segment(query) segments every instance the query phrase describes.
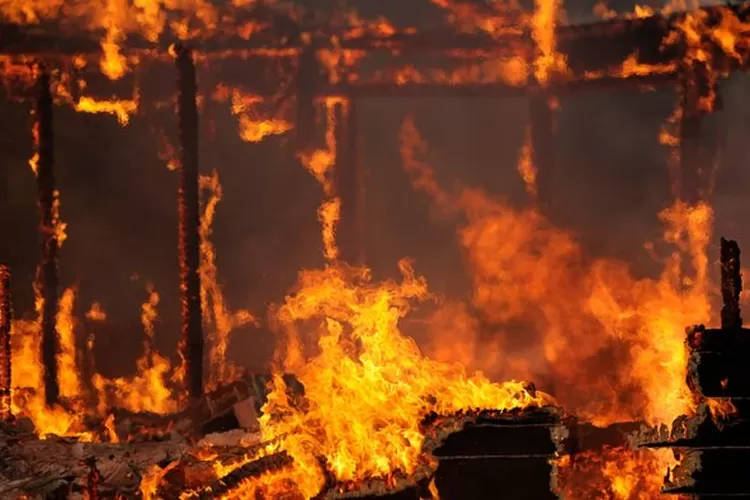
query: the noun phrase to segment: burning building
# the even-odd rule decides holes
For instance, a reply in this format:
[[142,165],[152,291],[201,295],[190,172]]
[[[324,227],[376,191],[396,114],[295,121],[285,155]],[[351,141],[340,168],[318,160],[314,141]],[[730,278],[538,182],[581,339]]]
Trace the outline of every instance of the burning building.
[[[529,9],[514,3],[430,0],[445,19],[439,27],[399,25],[384,17],[369,18],[354,11],[270,1],[11,2],[0,4],[0,64],[6,100],[30,112],[30,165],[36,187],[41,255],[33,282],[34,312],[24,313],[10,299],[26,283],[14,267],[0,266],[0,492],[4,497],[171,498],[616,498],[654,498],[663,493],[699,495],[750,495],[742,467],[747,455],[745,336],[740,309],[742,286],[738,244],[721,238],[719,281],[709,255],[713,238],[715,165],[723,144],[705,125],[722,107],[721,80],[746,68],[750,47],[747,5],[645,8],[619,14],[598,3],[595,22],[569,23],[560,2],[539,0]],[[164,292],[148,282],[140,313],[143,341],[135,369],[124,375],[108,374],[95,349],[107,336],[108,310],[95,301],[81,319],[76,313],[85,282],[63,288],[61,250],[71,231],[63,217],[67,197],[59,179],[60,144],[67,136],[58,116],[69,111],[112,115],[121,127],[145,118],[168,171],[174,171],[176,290],[180,337],[173,357],[158,345],[159,314]],[[373,204],[363,152],[362,109],[368,99],[438,98],[517,98],[527,115],[516,163],[525,198],[521,207],[474,187],[445,187],[417,116],[405,116],[396,138],[405,179],[455,231],[471,292],[454,299],[431,289],[411,258],[399,259],[397,276],[378,277],[367,234]],[[645,245],[662,269],[642,278],[619,259],[590,257],[573,232],[554,222],[561,208],[560,116],[564,99],[590,92],[654,92],[666,88],[678,99],[656,138],[666,152],[670,201],[658,212],[663,241]],[[304,266],[282,300],[255,312],[231,309],[221,287],[212,225],[223,193],[218,171],[204,175],[205,137],[216,138],[216,117],[221,107],[232,115],[239,139],[257,147],[275,137],[295,140],[279,142],[319,184],[323,199],[316,209],[321,254],[318,266]],[[232,333],[243,326],[271,333],[274,348],[263,370],[250,370],[230,357]],[[721,288],[720,329],[701,326],[712,321]],[[162,120],[173,109],[172,126]]]

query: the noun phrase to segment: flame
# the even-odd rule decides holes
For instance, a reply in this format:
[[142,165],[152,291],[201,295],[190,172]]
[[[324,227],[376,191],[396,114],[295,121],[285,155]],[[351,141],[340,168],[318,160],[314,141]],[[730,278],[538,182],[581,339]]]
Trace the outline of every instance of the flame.
[[106,312],[102,308],[102,306],[97,302],[93,302],[89,310],[86,314],[86,318],[92,321],[105,322],[107,318]]
[[[463,189],[455,194],[443,192],[436,184],[425,184],[423,171],[429,168],[423,162],[417,171],[406,154],[404,161],[416,187],[435,196],[449,213],[462,213],[465,220],[458,234],[474,284],[473,305],[506,345],[512,341],[511,332],[523,325],[529,339],[537,338],[542,349],[536,353],[524,352],[531,364],[532,378],[551,377],[558,382],[557,397],[566,408],[598,424],[627,420],[670,425],[676,416],[693,412],[695,403],[685,383],[687,363],[684,341],[684,326],[703,322],[710,317],[706,253],[711,228],[712,212],[707,204],[689,205],[678,200],[659,214],[664,226],[664,241],[675,250],[664,261],[664,270],[658,279],[635,279],[623,263],[601,258],[588,265],[582,258],[580,246],[569,233],[553,227],[535,208],[514,209],[476,189]],[[617,361],[617,372],[606,370],[613,355]],[[498,364],[494,372],[500,375],[511,367]],[[572,389],[583,385],[592,388],[584,394]],[[409,138],[402,135],[402,147],[410,148]]]
[[[69,73],[61,73],[55,86],[55,96],[56,102],[66,103],[72,106],[75,111],[92,114],[109,114],[116,117],[121,126],[128,125],[132,116],[136,114],[139,108],[140,99],[139,90],[135,88],[131,99],[100,99],[89,96],[80,95],[87,87],[86,80],[79,78],[74,80]],[[74,98],[70,89],[74,84],[77,88],[78,98]],[[74,64],[80,69],[85,66],[86,61],[82,60]]]
[[263,117],[259,109],[259,105],[264,102],[263,96],[243,94],[239,89],[230,89],[220,84],[212,96],[218,102],[225,102],[231,95],[231,112],[239,119],[239,133],[242,140],[248,142],[260,142],[268,136],[284,134],[293,128],[292,124],[281,116]]
[[555,30],[558,14],[561,4],[560,0],[535,0],[535,10],[531,20],[532,26],[532,37],[537,47],[538,55],[534,63],[534,75],[537,82],[543,86],[547,84],[554,73],[565,73],[567,69],[567,63],[565,57],[556,51],[556,39]]
[[90,97],[82,96],[75,106],[76,111],[95,114],[101,114],[101,113],[114,115],[117,119],[121,126],[129,124],[130,116],[137,112],[138,108],[138,100],[97,100]]
[[616,11],[610,8],[605,0],[601,0],[595,4],[593,8],[593,14],[599,18],[604,19],[612,19],[617,17],[618,15]]
[[557,494],[569,500],[582,500],[590,498],[606,498],[616,500],[636,500],[648,498],[656,498],[660,496],[665,471],[677,463],[670,450],[633,450],[625,448],[608,448],[600,450],[584,452],[573,456],[565,455],[556,460],[557,470]]
[[412,339],[402,335],[398,321],[410,311],[411,303],[429,299],[426,281],[415,275],[410,263],[404,259],[399,265],[403,280],[373,283],[368,268],[351,268],[344,264],[330,265],[323,269],[301,271],[296,289],[274,313],[282,332],[297,331],[303,324],[316,341],[318,352],[293,365],[285,364],[284,369],[295,373],[305,388],[305,411],[289,403],[283,378],[277,376],[261,419],[263,438],[278,441],[295,458],[294,482],[305,497],[310,499],[322,488],[324,478],[316,456],[324,456],[326,467],[340,483],[357,482],[368,478],[389,477],[397,471],[410,475],[425,464],[421,449],[424,437],[419,427],[422,418],[431,411],[443,414],[478,408],[506,410],[551,402],[548,396],[527,391],[522,382],[491,383],[480,374],[469,375],[461,365],[440,363],[424,357]]
[[137,374],[131,378],[121,377],[112,379],[108,379],[97,373],[93,377],[92,384],[96,390],[99,402],[98,411],[102,415],[106,414],[108,408],[119,407],[135,412],[150,412],[160,414],[174,413],[179,408],[179,402],[173,395],[167,384],[171,370],[170,362],[155,351],[152,346],[155,332],[154,323],[158,316],[157,306],[160,300],[159,295],[150,284],[147,289],[148,297],[141,307],[141,320],[145,334],[143,355],[136,361]]
[[200,241],[201,261],[199,271],[201,278],[201,298],[203,309],[203,316],[209,328],[208,338],[210,342],[209,358],[210,366],[207,386],[215,388],[219,383],[233,380],[237,376],[238,369],[226,357],[231,332],[237,328],[256,321],[254,317],[246,310],[231,312],[226,305],[222,289],[218,282],[215,251],[211,241],[212,229],[216,208],[222,196],[218,174],[215,170],[212,176],[201,176],[200,181],[200,187],[210,193],[208,199],[204,204],[200,225]]
[[60,298],[58,305],[58,311],[56,324],[60,350],[57,357],[58,367],[57,377],[61,397],[72,399],[82,396],[82,386],[79,374],[81,366],[78,366],[76,340],[74,329],[74,322],[73,309],[75,298],[75,292],[74,288],[68,288]]
[[520,151],[518,162],[518,170],[524,182],[527,193],[532,197],[536,197],[537,193],[537,187],[536,183],[537,175],[537,170],[532,160],[531,131],[531,125],[527,125],[525,135],[525,141]]
[[[402,281],[373,282],[370,270],[337,261],[335,233],[331,222],[338,216],[338,201],[329,173],[335,159],[335,101],[327,100],[326,149],[302,157],[303,164],[323,186],[327,196],[319,211],[327,264],[323,269],[301,271],[297,284],[284,303],[271,309],[272,323],[285,340],[276,351],[278,365],[260,421],[263,441],[273,442],[293,457],[295,465],[244,483],[232,491],[232,496],[258,494],[274,498],[291,493],[310,499],[322,491],[329,473],[342,493],[367,479],[380,478],[392,485],[399,475],[411,476],[420,470],[436,466],[422,451],[425,436],[419,424],[429,412],[448,414],[480,408],[507,410],[552,403],[550,396],[528,389],[524,383],[513,381],[494,385],[480,373],[469,374],[461,364],[444,363],[424,357],[413,340],[400,332],[399,323],[414,304],[431,299],[425,278],[417,277],[408,259],[399,263]],[[290,398],[282,376],[283,372],[294,372],[305,388],[304,401]]]
[[[35,289],[37,318],[33,320],[15,320],[12,325],[12,385],[14,389],[12,403],[14,415],[28,418],[33,422],[37,434],[43,438],[50,435],[67,436],[74,435],[84,441],[92,439],[92,434],[84,430],[83,413],[69,411],[59,405],[48,407],[45,402],[44,371],[40,356],[42,335],[40,320],[44,303],[39,291]],[[69,325],[69,311],[64,313],[58,317],[58,328],[63,327],[62,331]],[[67,305],[72,306],[73,294],[66,292],[68,299]],[[75,362],[68,357],[64,362]],[[65,348],[70,355],[70,345]],[[67,382],[72,379],[62,379]],[[60,322],[60,316],[64,319]]]
[[110,414],[105,421],[104,424],[110,443],[119,443],[120,441],[117,433],[115,427],[114,414]]
[[433,478],[430,482],[428,486],[428,490],[433,500],[440,500],[440,498],[438,490],[435,484],[435,479]]
[[326,259],[332,261],[337,259],[339,255],[339,250],[336,244],[336,228],[340,218],[340,199],[336,196],[333,175],[333,170],[336,160],[336,107],[340,106],[344,118],[348,112],[348,103],[331,97],[324,101],[326,116],[325,124],[326,128],[325,135],[326,149],[315,149],[311,154],[303,154],[299,157],[303,165],[316,179],[322,186],[327,199],[320,207],[318,211],[318,218],[321,223],[323,232],[322,239],[324,248],[323,252]]

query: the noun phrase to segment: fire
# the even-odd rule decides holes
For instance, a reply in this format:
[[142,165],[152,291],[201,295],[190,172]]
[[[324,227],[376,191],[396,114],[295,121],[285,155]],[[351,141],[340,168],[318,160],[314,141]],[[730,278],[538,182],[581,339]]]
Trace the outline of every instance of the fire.
[[201,188],[209,193],[209,198],[204,204],[200,225],[201,242],[200,247],[201,261],[199,270],[201,279],[201,288],[203,315],[209,329],[208,339],[210,343],[209,357],[210,363],[208,382],[208,387],[216,387],[219,383],[233,380],[238,370],[226,357],[231,332],[237,328],[256,321],[254,317],[246,310],[231,312],[226,305],[222,289],[218,282],[218,275],[215,250],[211,241],[212,229],[216,208],[221,199],[222,194],[218,174],[215,170],[212,176],[204,176],[200,178]]
[[303,165],[322,185],[327,199],[320,207],[318,211],[318,218],[322,226],[323,253],[327,260],[332,261],[338,259],[339,251],[336,245],[336,229],[340,216],[340,200],[336,195],[336,188],[333,176],[333,169],[336,159],[336,108],[340,105],[344,118],[348,112],[348,107],[346,102],[330,98],[324,101],[326,113],[325,118],[326,130],[325,135],[326,149],[317,149],[308,154],[302,154],[300,159]]
[[239,134],[243,141],[255,143],[260,142],[269,136],[284,134],[293,128],[292,124],[281,116],[264,117],[259,109],[260,104],[264,102],[264,98],[260,96],[243,94],[239,89],[230,89],[220,84],[212,96],[218,102],[225,102],[231,95],[231,112],[239,119]]
[[[36,299],[36,309],[37,319],[31,320],[22,319],[14,321],[12,327],[12,385],[14,389],[12,404],[14,415],[29,418],[33,422],[37,433],[42,437],[50,435],[76,435],[83,440],[90,440],[93,436],[85,430],[82,413],[70,412],[58,405],[51,407],[46,406],[43,376],[44,370],[41,361],[41,326],[40,321],[44,301],[37,292]],[[77,370],[74,356],[71,356],[69,341],[71,321],[69,316],[74,294],[70,289],[63,295],[64,301],[62,314],[58,316],[58,336],[62,330],[61,346],[68,344],[60,355],[61,361],[68,364],[67,368]],[[62,374],[60,378],[68,392],[67,396],[73,397],[79,394],[74,391],[81,389],[74,371],[71,377],[65,378],[68,374]]]
[[636,500],[648,498],[657,498],[661,495],[662,479],[668,467],[673,466],[676,462],[670,450],[638,450],[606,448],[573,456],[563,456],[556,461],[557,469],[556,481],[558,494],[569,500],[584,500],[592,497],[619,500]]
[[534,63],[534,75],[537,82],[543,86],[548,83],[554,73],[566,73],[567,63],[564,56],[556,51],[556,39],[555,30],[559,8],[561,3],[559,0],[535,0],[535,12],[532,17],[532,36],[537,47],[538,55]]
[[[589,264],[583,260],[580,246],[570,234],[552,226],[536,208],[514,209],[476,189],[463,189],[456,193],[446,193],[435,183],[428,182],[431,176],[429,168],[424,162],[413,164],[414,152],[409,151],[415,128],[408,121],[401,136],[405,168],[411,173],[416,187],[432,195],[449,212],[462,214],[464,221],[458,232],[458,240],[465,253],[467,268],[474,282],[473,305],[492,326],[498,343],[511,345],[510,327],[525,325],[524,331],[542,347],[536,355],[524,350],[533,378],[551,377],[560,383],[555,395],[566,409],[599,424],[628,420],[670,425],[677,416],[690,413],[695,405],[685,381],[687,367],[684,340],[684,326],[699,323],[710,317],[706,253],[711,227],[712,211],[706,204],[691,205],[678,201],[661,212],[660,218],[664,224],[664,241],[675,249],[664,261],[664,270],[658,279],[634,278],[623,263],[606,259],[598,259]],[[495,362],[495,374],[501,376],[512,367]],[[606,370],[613,355],[617,361],[617,372]],[[582,386],[591,388],[584,395],[575,389]],[[513,354],[505,349],[505,357]],[[423,142],[414,146],[423,149]]]
[[94,99],[90,97],[82,96],[75,106],[76,111],[97,114],[101,113],[114,115],[122,126],[129,124],[131,115],[137,112],[138,108],[138,104],[137,100],[107,100],[103,101]]
[[56,325],[60,349],[58,356],[58,372],[57,376],[60,389],[60,395],[65,398],[73,399],[82,396],[82,386],[79,374],[80,370],[77,361],[76,339],[74,329],[74,322],[73,309],[76,291],[72,288],[67,288],[58,302],[58,312]]
[[[322,269],[301,271],[297,284],[284,303],[271,309],[272,324],[285,339],[276,354],[278,374],[274,376],[271,391],[261,417],[261,432],[265,441],[278,443],[278,447],[293,457],[294,465],[245,484],[233,491],[233,495],[263,492],[267,497],[293,493],[310,499],[322,491],[329,473],[335,479],[338,491],[346,491],[367,480],[380,478],[392,485],[400,476],[409,477],[435,465],[421,450],[425,437],[419,423],[429,412],[448,414],[479,408],[506,410],[552,403],[550,396],[530,390],[523,382],[492,383],[480,373],[470,374],[459,364],[440,362],[424,357],[415,342],[400,331],[399,321],[410,312],[413,304],[431,299],[425,278],[417,277],[409,260],[400,261],[401,281],[373,282],[369,268],[351,266],[338,260],[333,222],[338,201],[329,173],[335,159],[335,101],[327,101],[327,149],[302,157],[303,163],[322,184],[327,197],[319,211],[327,265]],[[305,388],[304,401],[290,400],[282,372],[294,372]]]
[[[532,197],[536,197],[537,193],[537,187],[536,183],[537,175],[537,170],[532,160],[531,143],[531,126],[526,126],[525,141],[520,151],[518,162],[518,170],[524,182],[527,193]],[[413,120],[408,120],[412,128],[414,127]]]
[[[461,365],[433,361],[423,356],[413,340],[400,332],[399,322],[409,311],[413,302],[422,302],[429,298],[426,280],[416,276],[410,263],[403,260],[399,265],[403,278],[401,282],[389,281],[373,283],[368,269],[351,267],[342,263],[331,264],[321,270],[302,271],[295,292],[274,312],[280,328],[292,338],[304,331],[317,346],[316,353],[302,357],[295,365],[285,364],[283,368],[294,372],[305,387],[305,410],[289,403],[282,378],[274,378],[274,388],[261,418],[264,440],[279,440],[295,460],[295,468],[300,471],[294,482],[306,498],[314,496],[322,487],[324,479],[317,457],[325,457],[325,465],[340,483],[361,482],[368,478],[391,477],[396,471],[412,476],[418,468],[429,465],[420,451],[424,437],[419,428],[420,421],[430,411],[445,414],[476,408],[510,409],[552,402],[548,395],[530,393],[522,382],[493,384],[480,374],[469,375]],[[292,347],[299,348],[296,339]]]
[[119,438],[115,428],[114,415],[110,414],[105,421],[104,425],[110,442],[115,443],[119,443]]
[[118,407],[137,412],[145,411],[160,414],[166,414],[176,412],[180,404],[168,386],[171,370],[171,365],[168,359],[158,354],[152,347],[155,332],[154,323],[158,316],[157,306],[160,300],[159,294],[149,284],[147,300],[143,304],[141,310],[141,321],[145,332],[144,351],[141,357],[136,361],[137,371],[136,375],[130,378],[123,377],[110,379],[104,377],[98,373],[94,375],[92,383],[97,393],[99,403],[97,410],[100,415],[106,415],[108,408]]
[[94,302],[91,306],[89,310],[86,314],[86,318],[92,321],[97,321],[102,322],[106,321],[107,316],[105,311],[103,310],[101,305],[97,302]]

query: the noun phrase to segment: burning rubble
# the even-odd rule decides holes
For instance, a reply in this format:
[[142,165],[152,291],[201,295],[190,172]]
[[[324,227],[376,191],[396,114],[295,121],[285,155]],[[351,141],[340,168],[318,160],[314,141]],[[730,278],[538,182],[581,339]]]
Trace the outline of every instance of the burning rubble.
[[[702,118],[721,106],[717,80],[748,65],[747,6],[648,10],[588,25],[566,24],[559,1],[538,0],[530,13],[517,6],[431,0],[446,11],[450,30],[441,32],[395,27],[385,18],[367,22],[354,12],[338,13],[324,22],[298,6],[282,2],[84,2],[11,0],[0,5],[0,70],[10,97],[33,102],[33,152],[29,164],[37,181],[42,255],[35,283],[36,314],[12,316],[9,269],[0,266],[0,493],[3,497],[168,498],[618,498],[651,498],[659,493],[744,494],[750,489],[736,464],[745,460],[747,376],[741,361],[747,347],[739,307],[741,287],[738,245],[722,239],[722,329],[699,326],[713,318],[709,259],[713,214],[707,195],[713,154],[695,146]],[[145,338],[134,376],[109,378],[96,370],[93,334],[80,346],[81,321],[73,316],[77,288],[61,289],[57,268],[66,231],[55,173],[53,111],[62,104],[81,112],[113,114],[124,127],[134,115],[173,105],[177,111],[178,147],[166,144],[163,161],[180,176],[178,190],[181,335],[176,363],[154,349],[160,294],[149,284],[140,315]],[[402,163],[414,186],[454,221],[474,294],[466,303],[450,303],[434,294],[409,258],[398,262],[400,279],[375,279],[367,265],[361,236],[364,176],[358,168],[357,96],[429,95],[432,91],[466,96],[528,94],[530,120],[517,166],[530,199],[527,208],[515,208],[478,188],[444,189],[429,164],[429,150],[413,118],[405,120],[400,135]],[[586,260],[575,236],[552,224],[549,173],[554,167],[555,118],[562,92],[629,85],[646,90],[660,83],[678,87],[679,102],[658,140],[671,151],[672,202],[658,214],[668,252],[658,278],[637,278],[623,262],[610,259]],[[230,310],[224,299],[211,238],[213,220],[222,195],[218,173],[201,177],[199,165],[199,117],[210,103],[230,103],[242,140],[252,143],[294,131],[298,159],[322,186],[324,199],[318,210],[324,266],[302,270],[288,295],[262,315]],[[252,323],[275,333],[278,345],[268,374],[248,373],[226,359],[232,331]],[[171,60],[178,74],[176,95],[149,95],[138,83],[142,67]],[[539,345],[544,371],[515,355],[509,337],[520,330]],[[437,311],[423,322],[430,331],[430,344],[422,349],[407,332],[415,309],[430,307]],[[263,69],[261,81],[238,82],[225,63],[234,58]],[[127,98],[94,97],[100,75],[127,91]],[[385,69],[361,64],[374,52],[385,52],[397,61]],[[208,67],[216,88],[199,88],[197,74]],[[106,322],[106,311],[94,303],[85,321]],[[424,53],[438,53],[444,63],[425,68]],[[608,353],[619,370],[601,370],[602,353]],[[554,380],[554,397],[530,380]],[[494,333],[479,357],[480,329]],[[505,375],[521,371],[527,382]]]

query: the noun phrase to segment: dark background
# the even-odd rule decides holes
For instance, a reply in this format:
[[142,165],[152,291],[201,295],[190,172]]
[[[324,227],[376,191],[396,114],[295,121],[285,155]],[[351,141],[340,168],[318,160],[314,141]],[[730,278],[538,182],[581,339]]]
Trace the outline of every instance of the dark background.
[[[140,305],[146,297],[145,284],[150,281],[161,295],[161,322],[157,328],[157,348],[172,356],[178,336],[178,284],[176,210],[177,174],[168,170],[159,158],[161,139],[154,131],[163,128],[175,143],[175,119],[169,112],[143,112],[124,129],[110,116],[93,116],[58,107],[55,115],[57,167],[62,219],[68,223],[68,239],[61,250],[60,269],[62,286],[77,285],[79,293],[78,311],[81,318],[94,300],[100,302],[109,316],[107,331],[97,339],[98,366],[107,374],[129,373],[141,348]],[[523,138],[527,109],[525,99],[429,99],[369,99],[361,102],[359,118],[368,194],[366,227],[368,262],[377,277],[396,276],[398,259],[410,255],[435,292],[468,300],[471,290],[456,240],[455,222],[436,219],[428,198],[413,191],[400,165],[398,136],[403,116],[413,111],[419,128],[431,146],[433,165],[443,186],[475,185],[520,205],[526,202],[523,185],[516,171],[516,160]],[[658,142],[659,128],[674,107],[675,97],[671,92],[623,93],[572,95],[561,100],[557,154],[561,172],[554,182],[560,209],[550,216],[556,224],[573,232],[590,255],[614,257],[631,263],[637,276],[659,271],[643,249],[643,242],[660,238],[661,227],[655,214],[671,202],[665,150]],[[227,106],[212,105],[210,123],[214,133],[203,137],[201,171],[219,170],[224,192],[213,229],[220,278],[230,305],[264,316],[266,303],[280,302],[301,268],[323,264],[316,211],[323,190],[294,157],[293,133],[256,144],[243,143]],[[29,105],[0,101],[0,260],[12,266],[15,314],[26,315],[33,309],[32,283],[39,254],[35,181],[27,162],[31,152]],[[749,149],[746,142],[750,112],[746,76],[734,76],[722,84],[725,109],[706,121],[705,134],[719,133],[723,143],[713,200],[716,216],[716,246],[720,234],[747,242],[750,177],[746,165]],[[440,23],[443,13],[426,1],[381,0],[360,2],[357,6],[363,16],[385,15],[397,24],[431,25]],[[253,368],[266,364],[274,343],[267,332],[250,327],[236,332],[229,357]],[[565,6],[572,22],[592,18],[590,2],[574,2]],[[161,84],[169,88],[175,75],[167,67]],[[199,86],[215,77],[201,71]]]

